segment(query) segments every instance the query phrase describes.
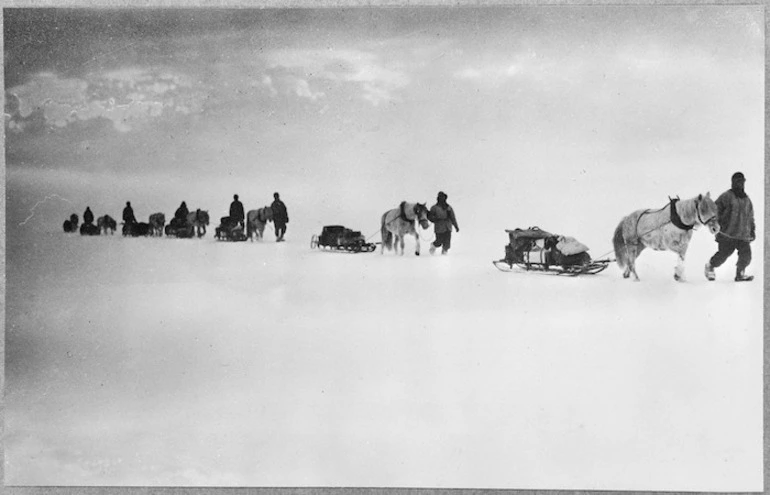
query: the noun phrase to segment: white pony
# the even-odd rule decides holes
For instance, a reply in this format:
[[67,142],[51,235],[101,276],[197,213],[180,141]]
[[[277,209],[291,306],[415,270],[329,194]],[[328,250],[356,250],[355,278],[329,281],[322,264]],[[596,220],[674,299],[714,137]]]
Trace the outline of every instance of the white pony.
[[265,206],[265,207],[255,210],[248,211],[247,216],[246,229],[247,227],[247,237],[253,241],[252,235],[258,239],[262,239],[265,228],[267,222],[272,222],[273,216],[273,212],[271,206]]
[[658,210],[637,210],[622,219],[613,236],[613,243],[618,265],[624,270],[623,277],[628,278],[632,273],[635,280],[639,280],[635,267],[635,261],[646,246],[659,251],[668,250],[678,253],[678,262],[675,268],[674,278],[678,281],[684,281],[684,260],[694,228],[699,225],[706,225],[712,234],[717,234],[720,229],[717,218],[717,206],[708,193],[686,200],[672,199],[669,204]]
[[427,217],[428,211],[426,204],[414,203],[408,203],[403,201],[398,208],[392,209],[383,214],[381,219],[382,253],[387,246],[388,250],[395,249],[396,255],[400,244],[401,254],[404,255],[404,239],[407,234],[413,235],[416,240],[416,244],[415,255],[420,256],[420,248],[419,235],[416,225],[417,221],[423,229],[427,229],[430,224]]

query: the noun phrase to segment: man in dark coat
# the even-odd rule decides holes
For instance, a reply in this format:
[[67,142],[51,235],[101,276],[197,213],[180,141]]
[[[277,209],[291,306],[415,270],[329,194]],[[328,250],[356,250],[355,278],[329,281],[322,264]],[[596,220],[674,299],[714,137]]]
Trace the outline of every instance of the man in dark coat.
[[84,224],[93,224],[94,219],[94,215],[90,209],[90,205],[89,207],[88,205],[83,215],[83,218]]
[[289,219],[286,206],[280,199],[279,193],[275,192],[274,195],[274,200],[271,206],[276,238],[276,242],[280,242],[284,241],[284,237]]
[[127,225],[132,225],[137,222],[130,202],[126,202],[126,205],[123,211],[122,216],[123,221]]
[[437,247],[442,247],[442,255],[446,255],[451,246],[451,242],[452,226],[459,233],[459,229],[453,209],[447,202],[448,196],[443,192],[439,192],[437,196],[437,203],[430,208],[428,215],[429,220],[433,222],[436,238],[431,245],[429,250],[431,255],[434,254]]
[[186,224],[189,211],[184,201],[182,201],[179,208],[176,210],[173,221],[175,227],[180,227]]
[[712,257],[705,267],[705,275],[708,280],[715,280],[714,268],[719,267],[737,250],[738,254],[736,269],[735,281],[751,281],[755,277],[745,275],[745,269],[750,263],[752,258],[750,244],[756,237],[756,229],[752,202],[744,190],[745,178],[741,172],[736,172],[732,177],[731,189],[720,195],[716,201],[720,231],[716,236],[718,250]]
[[242,204],[239,200],[239,197],[236,193],[234,196],[234,201],[231,203],[229,212],[230,222],[234,225],[237,223],[241,228],[245,228],[244,221],[245,216],[244,212],[244,208]]

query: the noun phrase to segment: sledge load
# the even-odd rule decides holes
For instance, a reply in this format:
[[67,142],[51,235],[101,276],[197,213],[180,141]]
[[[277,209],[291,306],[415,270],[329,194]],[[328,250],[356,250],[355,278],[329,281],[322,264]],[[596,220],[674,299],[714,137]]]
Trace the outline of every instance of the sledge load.
[[572,237],[555,234],[545,231],[536,226],[525,229],[506,230],[509,236],[509,242],[505,247],[505,258],[493,262],[494,266],[503,271],[513,271],[514,266],[527,271],[537,271],[560,275],[564,274],[574,276],[584,274],[595,274],[604,270],[612,261],[608,259],[592,260],[588,252],[589,248]]
[[311,239],[311,248],[318,248],[355,253],[366,252],[372,252],[376,249],[376,245],[372,243],[367,243],[365,238],[360,231],[355,231],[340,225],[332,225],[328,226],[324,226],[320,235],[313,235]]
[[229,215],[221,218],[219,226],[215,230],[215,237],[217,240],[239,242],[245,241],[248,238],[244,232],[243,223],[233,219]]

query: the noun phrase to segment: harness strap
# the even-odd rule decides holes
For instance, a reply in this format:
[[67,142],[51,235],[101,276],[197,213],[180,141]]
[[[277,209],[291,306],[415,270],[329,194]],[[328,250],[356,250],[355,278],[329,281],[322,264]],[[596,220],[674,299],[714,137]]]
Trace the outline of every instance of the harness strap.
[[409,219],[406,215],[405,207],[407,202],[403,201],[400,205],[400,218],[406,222],[413,222],[413,219]]
[[[671,223],[678,228],[687,231],[694,229],[694,225],[689,225],[684,223],[676,210],[676,204],[679,200],[679,198],[672,198],[670,204]],[[697,204],[696,206],[696,212],[697,210]]]

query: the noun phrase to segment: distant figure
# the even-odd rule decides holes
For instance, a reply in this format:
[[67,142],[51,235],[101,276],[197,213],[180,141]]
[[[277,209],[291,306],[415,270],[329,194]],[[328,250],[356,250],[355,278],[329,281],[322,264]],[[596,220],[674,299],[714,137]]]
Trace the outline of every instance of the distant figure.
[[245,216],[244,212],[244,208],[242,204],[239,200],[239,196],[235,193],[234,199],[230,206],[229,215],[230,221],[234,224],[239,224],[241,228],[245,228],[244,221]]
[[280,199],[279,193],[275,192],[274,195],[274,200],[271,205],[271,207],[273,214],[273,219],[275,230],[276,242],[280,242],[284,241],[284,237],[289,219],[286,206]]
[[453,209],[447,202],[448,197],[445,193],[440,191],[437,196],[437,203],[430,208],[428,216],[429,220],[433,222],[436,238],[431,245],[429,250],[431,255],[433,255],[437,247],[442,247],[442,255],[446,255],[451,246],[451,242],[452,226],[459,233],[459,229]]
[[714,268],[721,266],[734,251],[738,252],[735,281],[751,281],[755,277],[745,275],[745,269],[750,264],[752,257],[750,243],[756,239],[753,205],[744,188],[746,180],[742,172],[736,172],[731,179],[731,188],[720,195],[716,201],[720,231],[716,236],[718,251],[712,257],[705,267],[705,277],[711,281],[715,280]]
[[127,225],[132,225],[137,222],[136,218],[135,218],[133,209],[130,202],[128,200],[124,209],[122,215],[123,222]]
[[84,223],[88,225],[93,224],[94,219],[94,215],[90,209],[90,205],[89,207],[88,205],[83,215],[83,219]]
[[183,200],[179,207],[176,211],[174,217],[170,223],[175,227],[180,227],[186,224],[188,215],[189,215],[189,211],[184,201]]

